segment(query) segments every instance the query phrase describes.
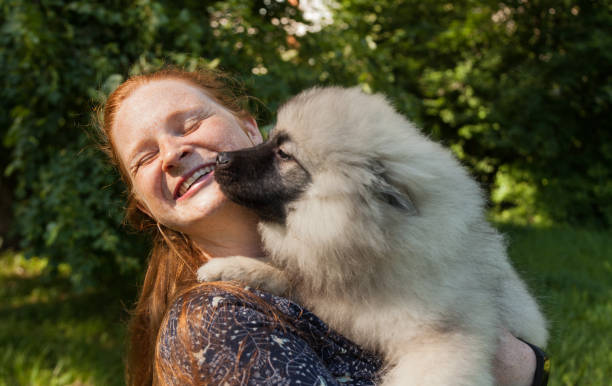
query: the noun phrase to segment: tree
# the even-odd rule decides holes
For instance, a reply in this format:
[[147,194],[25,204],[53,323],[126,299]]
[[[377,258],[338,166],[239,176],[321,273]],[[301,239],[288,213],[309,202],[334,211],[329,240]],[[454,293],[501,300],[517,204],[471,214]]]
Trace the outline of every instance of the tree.
[[125,1],[7,0],[0,5],[1,32],[0,37],[0,136],[5,150],[0,157],[4,194],[14,201],[13,233],[26,253],[49,256],[52,268],[65,261],[72,266],[74,283],[81,286],[136,275],[147,252],[146,241],[121,227],[123,188],[87,134],[94,107],[128,75],[172,64],[189,68],[210,67],[223,69],[243,81],[248,93],[257,97],[252,105],[263,127],[271,124],[277,105],[302,89],[317,84],[360,85],[367,91],[387,93],[397,108],[435,138],[451,148],[490,192],[496,214],[529,222],[572,222],[602,226],[612,225],[612,141],[610,127],[612,40],[607,30],[612,21],[610,1],[490,0],[464,0],[449,2],[342,0],[330,5],[331,25],[309,24],[295,3],[274,0],[182,1],[147,0]]

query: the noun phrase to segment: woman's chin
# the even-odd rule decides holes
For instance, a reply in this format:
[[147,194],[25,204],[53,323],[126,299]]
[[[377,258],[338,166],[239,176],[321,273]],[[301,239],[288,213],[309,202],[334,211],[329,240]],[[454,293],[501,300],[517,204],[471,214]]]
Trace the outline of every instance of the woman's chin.
[[[181,205],[177,205],[173,211],[175,212],[174,219],[175,228],[190,228],[197,225],[197,226],[201,227],[203,223],[214,222],[213,218],[217,216],[227,205],[229,201],[223,194],[207,195],[201,194],[203,195],[195,195]],[[188,233],[185,229],[183,232]]]

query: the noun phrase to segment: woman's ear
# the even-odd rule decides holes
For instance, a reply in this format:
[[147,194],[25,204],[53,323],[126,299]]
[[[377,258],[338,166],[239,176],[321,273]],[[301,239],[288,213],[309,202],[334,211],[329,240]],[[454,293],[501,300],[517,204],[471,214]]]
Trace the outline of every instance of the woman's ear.
[[264,141],[263,140],[256,121],[251,115],[246,116],[243,120],[245,132],[253,144],[256,145]]

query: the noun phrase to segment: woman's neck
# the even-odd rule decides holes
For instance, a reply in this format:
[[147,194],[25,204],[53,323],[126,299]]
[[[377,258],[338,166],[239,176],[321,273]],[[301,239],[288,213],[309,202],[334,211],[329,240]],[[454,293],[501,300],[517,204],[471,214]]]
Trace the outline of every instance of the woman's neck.
[[260,236],[257,230],[258,217],[248,209],[229,202],[212,220],[201,226],[202,233],[197,235],[191,235],[192,238],[201,249],[212,258],[221,257],[237,256],[258,257],[264,256]]

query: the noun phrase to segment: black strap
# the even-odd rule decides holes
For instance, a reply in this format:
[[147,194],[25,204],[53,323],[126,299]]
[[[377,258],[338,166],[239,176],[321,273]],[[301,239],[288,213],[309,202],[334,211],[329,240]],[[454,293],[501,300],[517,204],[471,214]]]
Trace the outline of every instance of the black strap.
[[536,368],[532,386],[547,386],[550,372],[550,368],[551,364],[548,355],[540,348],[520,338],[517,338],[526,344],[531,347],[535,354],[536,358]]

